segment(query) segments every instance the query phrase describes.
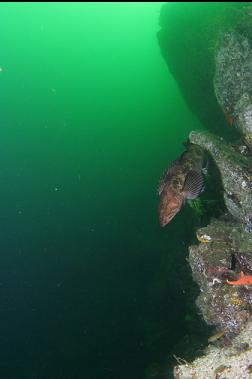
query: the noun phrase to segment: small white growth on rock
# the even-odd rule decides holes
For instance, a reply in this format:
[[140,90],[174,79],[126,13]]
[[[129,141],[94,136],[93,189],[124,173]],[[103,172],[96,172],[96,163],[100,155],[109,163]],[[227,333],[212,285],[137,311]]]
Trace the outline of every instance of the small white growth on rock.
[[209,241],[211,241],[212,238],[208,235],[207,234],[203,234],[202,239]]
[[247,186],[246,181],[242,181],[242,185],[241,183],[243,189],[245,189]]
[[212,281],[211,286],[215,285],[216,284],[221,284],[222,282],[220,279],[216,278],[215,277]]

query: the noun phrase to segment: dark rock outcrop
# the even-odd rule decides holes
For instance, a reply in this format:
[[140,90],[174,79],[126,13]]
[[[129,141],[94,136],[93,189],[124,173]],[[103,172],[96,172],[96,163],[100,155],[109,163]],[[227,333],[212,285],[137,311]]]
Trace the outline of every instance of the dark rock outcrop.
[[248,19],[247,24],[251,33],[225,32],[219,41],[219,45],[216,50],[215,63],[216,68],[214,82],[215,93],[219,104],[228,119],[230,124],[234,124],[243,135],[248,144],[252,146],[252,14],[251,8],[246,8],[245,15]]
[[221,138],[211,134],[203,132],[191,132],[190,139],[191,142],[199,145],[209,152],[214,160],[220,172],[223,188],[223,193],[226,206],[231,215],[243,223],[247,228],[251,228],[252,218],[252,210],[251,206],[252,202],[252,176],[250,172],[250,168],[252,164],[252,158],[243,156],[242,154],[236,151],[232,145],[227,143]]
[[176,80],[183,96],[186,102],[193,113],[198,116],[204,127],[219,134],[225,134],[225,117],[222,109],[216,98],[214,90],[213,80],[215,72],[215,49],[222,31],[232,30],[240,28],[241,21],[240,11],[243,15],[243,10],[249,3],[243,2],[223,3],[193,3],[181,5],[181,3],[165,4],[161,10],[160,21],[161,30],[158,33],[158,39],[163,56],[168,66],[170,71]]
[[[192,271],[194,280],[198,283],[201,292],[197,300],[197,304],[205,321],[210,325],[216,326],[218,330],[225,330],[225,336],[232,336],[236,334],[250,317],[252,309],[252,289],[236,286],[227,285],[227,280],[233,281],[239,278],[237,274],[241,268],[239,261],[243,258],[244,262],[244,272],[250,272],[249,268],[252,263],[250,251],[252,244],[250,233],[243,233],[239,224],[228,222],[224,220],[213,220],[210,225],[197,231],[198,240],[202,242],[199,245],[191,246],[189,250],[189,261]],[[243,244],[240,244],[242,235]]]

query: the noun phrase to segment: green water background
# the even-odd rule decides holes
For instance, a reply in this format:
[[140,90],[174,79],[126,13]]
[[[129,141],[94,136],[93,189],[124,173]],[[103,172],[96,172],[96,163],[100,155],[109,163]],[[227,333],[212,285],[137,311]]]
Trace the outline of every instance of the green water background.
[[[185,297],[176,265],[186,265],[186,242],[191,230],[190,210],[186,209],[166,229],[160,230],[157,215],[158,198],[156,192],[159,178],[166,166],[184,150],[182,144],[190,131],[200,127],[199,122],[187,108],[161,55],[156,37],[161,3],[1,3],[0,8],[1,53],[0,58],[0,93],[1,115],[0,142],[1,223],[0,234],[0,278],[1,300],[0,329],[1,340],[0,376],[7,378],[80,378],[97,379],[101,378],[140,379],[149,363],[159,358],[158,345],[150,348],[146,340],[149,325],[167,324],[170,328],[170,345],[161,348],[168,351],[185,332]],[[168,267],[167,283],[153,286],[162,268],[161,257],[169,252],[172,264]],[[165,289],[165,298],[161,293],[158,288]]]

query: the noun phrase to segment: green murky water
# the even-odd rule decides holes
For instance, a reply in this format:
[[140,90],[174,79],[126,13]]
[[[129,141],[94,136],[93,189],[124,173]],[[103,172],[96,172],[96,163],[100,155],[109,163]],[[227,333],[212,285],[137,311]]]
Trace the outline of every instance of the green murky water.
[[105,378],[140,379],[145,377],[145,370],[149,366],[149,375],[155,375],[152,363],[160,361],[187,332],[186,284],[179,270],[186,265],[186,246],[191,230],[191,211],[188,207],[164,230],[160,229],[157,216],[158,199],[156,193],[159,177],[170,161],[183,151],[182,143],[192,129],[199,128],[200,124],[186,106],[160,52],[156,36],[161,3],[21,3],[1,3],[0,8],[0,33],[1,37],[0,74],[1,127],[0,132],[0,181],[1,185],[0,272],[0,329],[1,341],[0,376],[8,379],[79,378],[96,379]]

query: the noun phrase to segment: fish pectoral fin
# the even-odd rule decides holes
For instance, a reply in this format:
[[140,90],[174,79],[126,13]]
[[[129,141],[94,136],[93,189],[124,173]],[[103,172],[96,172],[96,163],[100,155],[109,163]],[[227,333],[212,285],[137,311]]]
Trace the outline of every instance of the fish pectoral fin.
[[204,181],[203,177],[201,173],[195,170],[191,170],[187,175],[186,177],[184,186],[183,191],[187,199],[195,199],[204,189]]

